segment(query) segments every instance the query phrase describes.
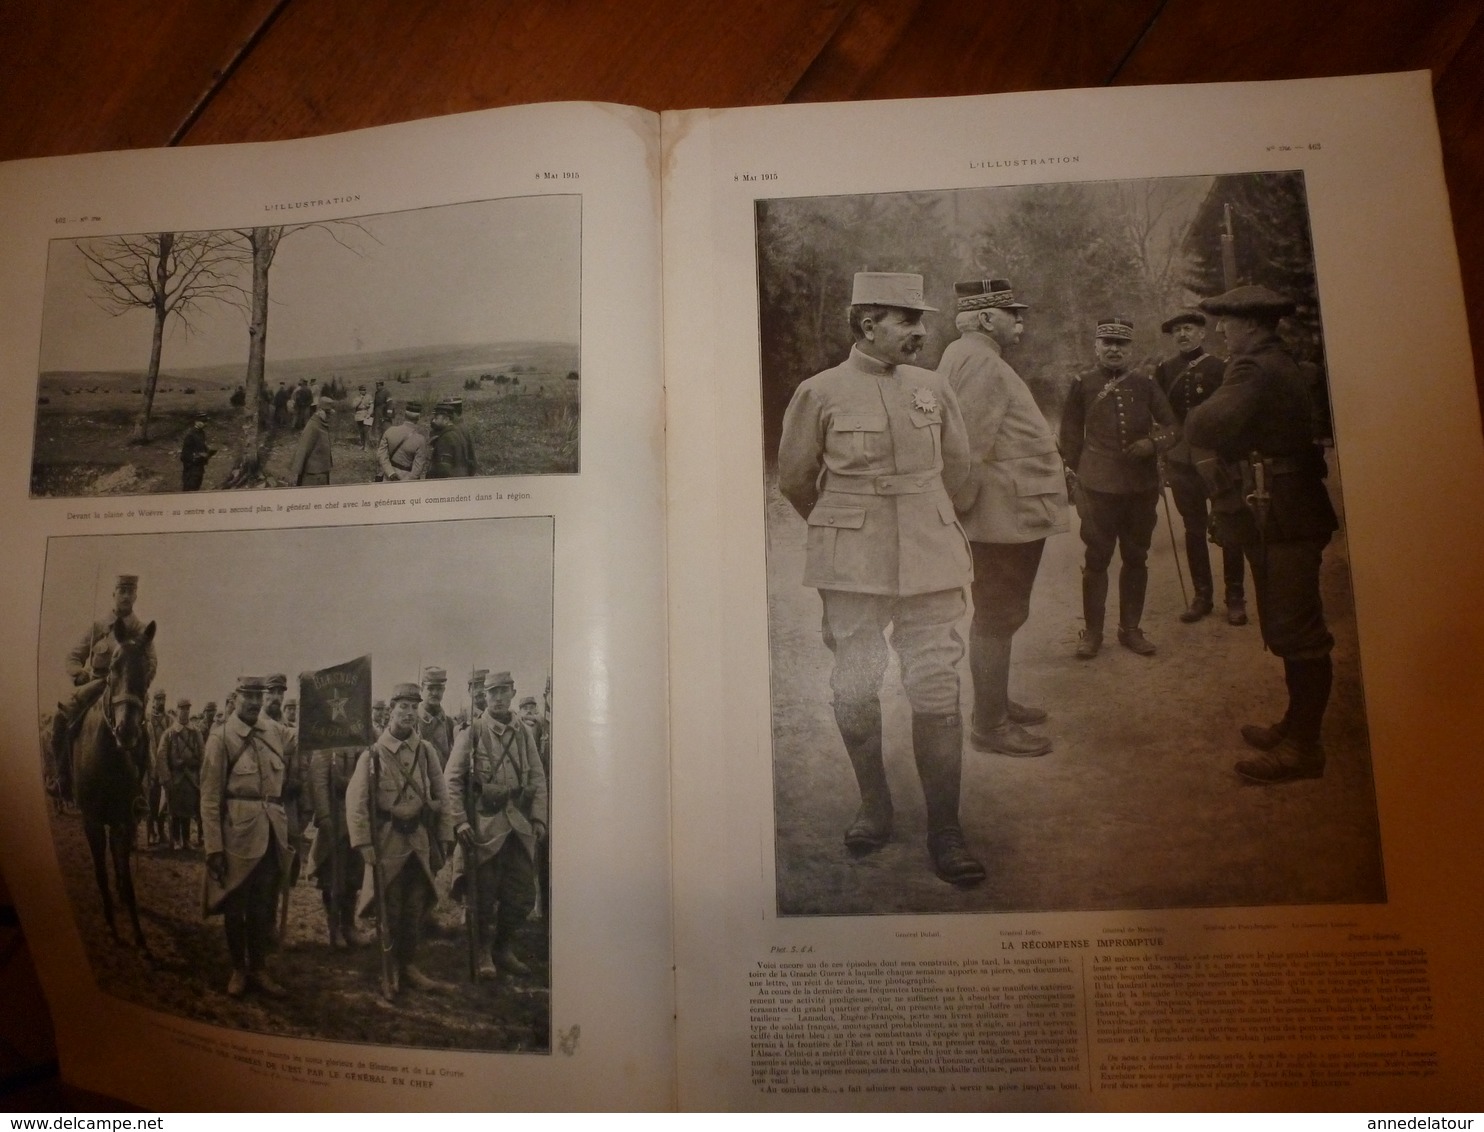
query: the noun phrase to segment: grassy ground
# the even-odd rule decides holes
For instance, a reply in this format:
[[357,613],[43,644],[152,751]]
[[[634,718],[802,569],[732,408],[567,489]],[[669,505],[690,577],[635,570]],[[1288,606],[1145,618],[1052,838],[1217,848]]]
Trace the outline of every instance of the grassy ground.
[[[1327,612],[1337,640],[1335,689],[1324,730],[1329,763],[1323,779],[1273,786],[1248,785],[1231,768],[1247,751],[1236,731],[1243,722],[1270,723],[1283,714],[1282,663],[1263,650],[1256,622],[1235,629],[1219,614],[1189,626],[1176,620],[1183,606],[1163,514],[1154,544],[1144,629],[1160,653],[1145,659],[1119,647],[1110,633],[1102,654],[1088,663],[1072,657],[1081,623],[1079,571],[1082,545],[1074,530],[1048,540],[1028,623],[1017,636],[1011,694],[1051,713],[1043,730],[1056,744],[1048,756],[1021,760],[965,749],[961,817],[969,847],[987,866],[989,879],[977,889],[958,890],[938,880],[927,863],[922,796],[911,753],[910,712],[894,661],[882,690],[887,770],[897,808],[896,837],[884,850],[858,861],[846,854],[841,835],[855,814],[859,795],[831,713],[830,656],[819,638],[819,596],[801,585],[805,526],[770,486],[768,559],[773,676],[773,758],[777,900],[780,914],[1133,909],[1376,902],[1385,900],[1379,828],[1364,721],[1346,543],[1339,535],[1326,552],[1323,582]],[[973,707],[966,661],[962,667],[965,720]]]

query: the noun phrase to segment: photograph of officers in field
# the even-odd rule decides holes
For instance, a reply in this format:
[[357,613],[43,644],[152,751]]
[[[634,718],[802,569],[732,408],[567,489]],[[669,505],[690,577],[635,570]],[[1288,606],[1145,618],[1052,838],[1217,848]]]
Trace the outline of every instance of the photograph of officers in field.
[[491,476],[575,473],[579,468],[581,197],[557,195],[497,199],[324,221],[202,231],[132,233],[51,241],[46,272],[30,490],[33,496],[105,496]]
[[776,900],[779,915],[1131,909],[1378,902],[1387,898],[1366,726],[1340,475],[1303,174],[1271,173],[757,201],[756,216],[771,668]]
[[292,1036],[415,1047],[530,1052],[550,1050],[552,520],[540,517],[235,532],[59,537],[48,542],[38,657],[42,764],[57,860],[95,983],[105,993],[166,1013],[236,1029]]

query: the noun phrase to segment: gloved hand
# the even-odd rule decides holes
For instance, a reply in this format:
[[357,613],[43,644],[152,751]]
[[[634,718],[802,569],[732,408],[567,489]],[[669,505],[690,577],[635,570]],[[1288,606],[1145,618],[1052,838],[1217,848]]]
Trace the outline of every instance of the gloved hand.
[[1155,444],[1152,439],[1145,437],[1134,441],[1125,447],[1124,454],[1133,458],[1145,459],[1152,458],[1156,452]]

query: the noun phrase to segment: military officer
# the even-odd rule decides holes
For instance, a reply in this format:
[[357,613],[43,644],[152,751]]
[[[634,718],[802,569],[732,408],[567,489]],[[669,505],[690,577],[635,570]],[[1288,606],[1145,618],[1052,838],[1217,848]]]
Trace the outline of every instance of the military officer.
[[929,855],[940,878],[964,886],[984,880],[984,868],[966,849],[958,817],[962,756],[962,727],[958,670],[964,647],[955,626],[967,609],[963,590],[972,577],[970,551],[950,500],[969,474],[968,442],[956,394],[942,375],[912,366],[925,340],[923,281],[916,273],[861,272],[854,277],[849,320],[855,342],[847,360],[800,383],[785,413],[778,457],[780,491],[807,524],[805,584],[821,591],[824,640],[835,656],[831,679],[835,717],[861,792],[861,808],[844,835],[848,851],[859,854],[879,849],[892,838],[893,807],[883,764],[880,686],[888,661],[888,624],[913,713],[913,748],[927,807]]
[[476,669],[472,672],[468,687],[470,706],[467,720],[461,723],[460,730],[467,729],[471,721],[479,716],[487,709],[488,701],[488,691],[486,686],[489,673],[489,669]]
[[971,474],[953,499],[974,555],[973,618],[968,647],[975,703],[970,741],[978,749],[1015,757],[1041,756],[1051,750],[1051,739],[1025,728],[1046,721],[1045,711],[1019,704],[1008,696],[1013,635],[1029,617],[1031,593],[1048,536],[1069,530],[1065,476],[1054,434],[1025,382],[1001,355],[1021,338],[1027,305],[1016,301],[1008,279],[962,281],[955,286],[960,337],[946,348],[937,370],[955,391],[964,417],[971,452]]
[[1095,334],[1096,365],[1075,376],[1066,399],[1059,433],[1063,459],[1075,475],[1080,534],[1086,548],[1082,584],[1085,626],[1075,655],[1090,660],[1101,649],[1108,585],[1107,571],[1116,548],[1120,552],[1118,641],[1139,656],[1153,655],[1156,649],[1140,628],[1147,587],[1147,558],[1155,526],[1160,486],[1157,455],[1175,442],[1178,434],[1168,401],[1150,375],[1130,368],[1133,336],[1132,319],[1120,315],[1099,319]]
[[[1186,554],[1194,595],[1189,608],[1179,615],[1182,623],[1197,622],[1214,610],[1214,585],[1207,541],[1209,517],[1207,492],[1196,466],[1198,459],[1210,453],[1192,449],[1187,436],[1182,435],[1166,454],[1166,478],[1184,526]],[[1155,380],[1165,394],[1178,423],[1183,427],[1190,410],[1208,398],[1221,383],[1226,363],[1204,351],[1207,317],[1199,310],[1185,308],[1162,322],[1161,329],[1174,340],[1178,352],[1155,367]],[[1239,547],[1223,548],[1224,592],[1228,623],[1239,626],[1246,624],[1243,557]]]
[[289,483],[295,486],[329,485],[333,462],[331,424],[335,403],[331,398],[322,396],[317,401],[314,414],[304,427],[289,470]]
[[387,429],[378,445],[378,462],[381,480],[394,481],[422,480],[426,474],[428,457],[427,438],[416,426],[422,412],[420,403],[408,402],[404,408],[404,418],[402,422]]
[[422,701],[417,710],[417,726],[421,737],[433,745],[437,753],[439,772],[443,771],[452,748],[455,730],[453,721],[443,709],[442,702],[447,687],[447,674],[444,668],[437,666],[428,666],[422,674],[421,697]]
[[169,819],[169,844],[172,849],[184,848],[190,843],[191,824],[199,817],[200,775],[204,746],[201,733],[190,724],[191,700],[183,697],[178,700],[174,720],[161,738],[157,761],[163,766],[164,774],[166,811]]
[[209,446],[206,437],[206,414],[197,414],[183,439],[180,455],[182,467],[182,491],[187,492],[200,490],[204,481],[204,474],[210,458],[217,450]]
[[457,398],[438,402],[433,411],[430,424],[432,434],[427,474],[429,479],[464,477],[477,475],[477,465],[473,443],[461,422],[463,402]]
[[281,799],[286,770],[278,727],[265,727],[260,717],[267,683],[261,676],[243,676],[238,680],[235,712],[209,735],[203,760],[201,806],[204,829],[208,881],[206,905],[207,914],[222,913],[232,969],[226,993],[237,998],[254,988],[271,997],[283,997],[285,991],[265,968],[289,830]]
[[414,963],[421,944],[423,922],[435,898],[434,876],[451,847],[453,833],[444,780],[434,747],[417,734],[417,709],[422,698],[417,684],[397,684],[390,699],[388,727],[371,747],[361,753],[346,791],[346,817],[351,844],[371,869],[379,869],[385,912],[384,927],[400,983],[421,990],[443,990],[447,985],[425,975]]
[[146,719],[146,732],[148,747],[148,771],[145,787],[147,815],[146,836],[147,845],[156,845],[165,841],[166,790],[168,781],[168,769],[163,762],[161,740],[173,721],[166,706],[167,696],[165,690],[157,690],[153,693],[150,711]]
[[297,882],[305,852],[306,843],[305,830],[313,807],[308,786],[309,768],[299,756],[297,727],[289,724],[284,718],[283,707],[288,684],[286,673],[275,673],[267,676],[262,715],[263,727],[277,727],[280,747],[285,761],[285,778],[282,798],[289,831],[288,845],[295,854],[288,879],[290,885]]
[[528,975],[531,968],[514,953],[514,935],[536,907],[536,847],[546,838],[548,806],[547,786],[534,733],[510,710],[515,688],[510,672],[498,672],[488,681],[488,707],[458,739],[445,772],[448,799],[457,841],[451,895],[462,899],[471,866],[478,869],[479,908],[470,912],[480,917],[481,933],[489,952],[478,957],[480,975],[492,977],[500,970],[516,976]]
[[[54,715],[52,740],[59,794],[73,801],[73,771],[71,749],[73,735],[86,711],[103,692],[105,679],[117,650],[119,637],[137,637],[145,634],[147,627],[133,612],[138,590],[138,575],[122,574],[116,577],[110,615],[94,621],[65,657],[65,669],[75,688],[72,698]],[[151,638],[146,646],[149,681],[153,680],[157,667],[154,645]],[[141,785],[147,772],[147,753],[142,750],[133,753],[137,760],[136,768]]]
[[319,888],[326,915],[329,941],[332,948],[354,948],[363,943],[355,929],[356,907],[364,871],[360,857],[352,851],[346,812],[346,791],[359,756],[356,749],[317,750],[310,761],[309,792],[312,802],[315,832],[310,852],[310,875]]
[[1231,352],[1220,387],[1186,418],[1190,443],[1214,450],[1220,461],[1209,467],[1214,486],[1212,500],[1217,539],[1223,546],[1240,545],[1251,567],[1262,636],[1267,649],[1283,660],[1289,702],[1282,720],[1271,726],[1243,726],[1242,738],[1264,754],[1236,763],[1235,770],[1250,781],[1277,783],[1322,776],[1325,763],[1320,730],[1332,686],[1332,637],[1324,616],[1320,588],[1322,553],[1339,524],[1325,482],[1328,464],[1313,437],[1311,400],[1305,375],[1277,336],[1278,323],[1296,308],[1292,300],[1263,286],[1247,285],[1199,303],[1202,310],[1215,317]]

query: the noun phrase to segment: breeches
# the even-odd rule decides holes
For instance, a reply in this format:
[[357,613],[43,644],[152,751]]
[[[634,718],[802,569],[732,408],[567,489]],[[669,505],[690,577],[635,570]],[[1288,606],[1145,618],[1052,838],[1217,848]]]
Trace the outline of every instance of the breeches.
[[269,945],[279,889],[279,859],[276,841],[270,836],[267,850],[241,884],[223,898],[222,909],[229,952],[234,968],[259,970],[263,967]]
[[1286,660],[1316,659],[1328,655],[1335,643],[1324,619],[1319,579],[1323,550],[1329,540],[1319,539],[1245,546],[1244,550],[1252,569],[1261,631],[1264,643],[1273,654]]
[[954,714],[959,711],[959,680],[957,666],[965,650],[956,626],[967,608],[962,588],[909,596],[880,595],[822,589],[824,640],[835,656],[830,685],[837,700],[859,701],[877,696],[888,661],[886,630],[891,625],[890,642],[900,661],[903,685],[915,713]]
[[423,870],[414,858],[409,857],[398,872],[385,886],[385,898],[387,921],[386,930],[399,963],[406,964],[414,959],[422,938],[422,922],[437,897]]
[[972,632],[976,636],[1010,637],[1028,620],[1031,594],[1045,546],[1045,538],[1023,543],[993,543],[971,542],[974,576],[971,590],[974,604]]
[[1157,519],[1158,489],[1126,494],[1105,493],[1078,486],[1077,507],[1080,519],[1080,534],[1086,548],[1085,566],[1088,571],[1100,573],[1107,570],[1116,547],[1125,566],[1141,566],[1145,564]]

